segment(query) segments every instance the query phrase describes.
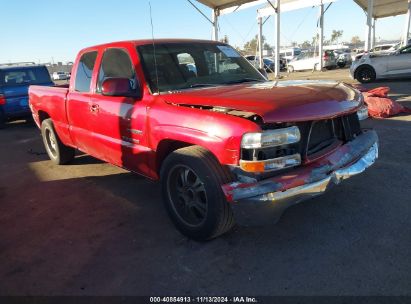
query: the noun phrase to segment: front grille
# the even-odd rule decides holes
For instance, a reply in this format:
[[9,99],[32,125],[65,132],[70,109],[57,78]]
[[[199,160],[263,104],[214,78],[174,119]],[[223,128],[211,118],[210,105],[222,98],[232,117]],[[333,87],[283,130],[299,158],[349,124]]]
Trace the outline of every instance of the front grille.
[[262,130],[287,127],[287,126],[298,125],[301,134],[301,138],[300,142],[294,144],[269,148],[253,149],[241,149],[241,160],[264,160],[300,153],[303,162],[308,162],[325,154],[337,146],[352,140],[356,135],[360,134],[361,130],[357,114],[353,113],[348,115],[343,116],[332,119],[295,123],[277,125],[269,124],[262,125]]
[[302,139],[300,143],[300,152],[303,160],[309,160],[325,154],[340,144],[350,141],[360,134],[361,130],[357,114],[353,113],[348,115],[339,117],[332,119],[298,123],[296,124],[300,129]]

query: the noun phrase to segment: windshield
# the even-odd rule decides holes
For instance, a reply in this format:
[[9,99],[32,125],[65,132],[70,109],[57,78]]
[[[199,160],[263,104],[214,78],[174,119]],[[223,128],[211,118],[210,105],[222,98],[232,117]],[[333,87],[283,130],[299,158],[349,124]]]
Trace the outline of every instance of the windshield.
[[7,69],[0,71],[0,85],[5,86],[9,86],[39,84],[43,84],[51,82],[50,76],[47,69],[44,67],[35,67],[31,68],[15,68],[8,70]]
[[[164,92],[201,87],[224,85],[252,81],[265,81],[264,77],[244,58],[234,49],[228,45],[211,43],[204,43],[197,42],[193,43],[163,43],[155,45],[155,51],[156,55],[154,59],[153,45],[144,45],[137,48],[141,59],[144,72],[149,85],[152,92]],[[155,63],[158,67],[156,72]]]

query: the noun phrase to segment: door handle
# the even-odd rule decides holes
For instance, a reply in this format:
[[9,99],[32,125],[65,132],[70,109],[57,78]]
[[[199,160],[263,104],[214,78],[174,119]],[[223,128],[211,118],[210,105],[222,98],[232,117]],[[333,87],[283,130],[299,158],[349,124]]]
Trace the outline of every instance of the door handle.
[[95,113],[99,111],[99,105],[97,104],[93,104],[91,105],[90,106],[90,112]]

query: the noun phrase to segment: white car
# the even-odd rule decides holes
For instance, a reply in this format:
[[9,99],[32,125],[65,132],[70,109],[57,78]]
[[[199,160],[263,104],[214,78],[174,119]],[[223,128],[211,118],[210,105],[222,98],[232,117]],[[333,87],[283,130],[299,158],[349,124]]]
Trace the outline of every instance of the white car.
[[53,80],[65,80],[69,79],[69,75],[67,73],[63,72],[54,72],[52,75]]
[[[287,64],[287,69],[289,73],[296,71],[311,70],[319,70],[319,61],[320,59],[318,55],[313,52],[303,52],[298,56]],[[331,69],[337,66],[335,58],[333,51],[327,51],[329,50],[323,52],[323,67],[327,69]]]
[[411,45],[408,45],[391,54],[387,55],[368,54],[363,56],[364,57],[352,63],[350,70],[351,77],[352,77],[362,83],[368,83],[377,79],[392,78],[404,78],[411,77]]
[[[369,53],[377,54],[382,55],[387,55],[391,53],[395,52],[395,44],[384,44],[376,46],[369,51]],[[353,61],[361,59],[367,52],[363,52],[356,54],[353,59]]]

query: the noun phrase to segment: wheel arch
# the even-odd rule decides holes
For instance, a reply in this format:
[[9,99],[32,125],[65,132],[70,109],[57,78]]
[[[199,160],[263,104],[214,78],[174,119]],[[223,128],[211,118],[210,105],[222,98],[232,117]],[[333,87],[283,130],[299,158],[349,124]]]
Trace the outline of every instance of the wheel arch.
[[40,110],[38,112],[39,124],[41,125],[42,122],[46,119],[51,118],[49,114],[47,112]]
[[158,143],[156,151],[155,164],[155,169],[157,174],[159,175],[163,164],[165,159],[173,152],[179,149],[186,147],[193,146],[197,146],[202,148],[206,150],[223,166],[224,166],[219,160],[219,159],[212,150],[208,148],[203,145],[196,143],[192,143],[178,140],[168,139],[163,139]]
[[167,157],[169,155],[176,150],[177,150],[184,147],[192,146],[194,144],[186,142],[177,140],[169,139],[163,139],[158,143],[156,151],[155,164],[155,169],[158,175],[160,174],[161,167],[164,161]]

